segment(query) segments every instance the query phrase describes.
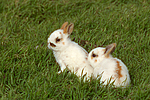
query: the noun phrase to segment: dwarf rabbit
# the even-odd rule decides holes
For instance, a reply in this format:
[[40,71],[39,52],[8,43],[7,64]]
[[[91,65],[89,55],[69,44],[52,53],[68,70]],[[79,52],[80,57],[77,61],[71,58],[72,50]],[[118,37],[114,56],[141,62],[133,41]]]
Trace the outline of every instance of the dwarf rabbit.
[[98,47],[94,49],[89,53],[88,58],[88,59],[90,63],[93,66],[94,70],[94,77],[98,78],[98,76],[101,77],[100,83],[101,81],[104,85],[108,85],[106,84],[111,83],[117,87],[121,86],[124,87],[128,85],[129,85],[130,81],[130,78],[127,67],[126,66],[122,61],[116,58],[113,58],[111,55],[114,51],[116,47],[116,43],[113,43],[107,46],[105,47],[107,48],[99,47]]
[[60,29],[56,30],[49,36],[48,41],[48,48],[51,49],[52,49],[54,56],[59,65],[61,69],[62,70],[57,73],[59,73],[63,72],[65,68],[67,68],[72,72],[76,74],[77,76],[81,76],[85,75],[85,78],[88,79],[90,78],[94,70],[93,68],[88,61],[88,55],[87,51],[80,46],[76,43],[72,41],[71,40],[69,37],[73,30],[74,24],[70,23],[72,24],[68,25],[68,22],[65,22]]

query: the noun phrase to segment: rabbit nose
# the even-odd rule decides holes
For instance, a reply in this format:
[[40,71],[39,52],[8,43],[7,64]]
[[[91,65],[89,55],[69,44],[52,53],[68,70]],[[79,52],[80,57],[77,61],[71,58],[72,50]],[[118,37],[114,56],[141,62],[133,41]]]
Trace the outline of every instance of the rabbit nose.
[[50,42],[50,46],[55,47],[56,47],[56,45]]

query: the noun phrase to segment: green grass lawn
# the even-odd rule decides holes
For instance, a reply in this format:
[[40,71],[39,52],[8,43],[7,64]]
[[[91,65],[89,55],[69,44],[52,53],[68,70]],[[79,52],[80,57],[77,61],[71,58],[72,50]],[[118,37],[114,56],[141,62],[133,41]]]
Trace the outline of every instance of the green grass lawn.
[[[82,0],[19,0],[1,0],[0,3],[0,99],[3,100],[18,100],[25,99],[29,100],[60,99],[72,99],[77,100],[86,99],[84,100],[93,99],[93,100],[100,99],[117,99],[124,100],[122,99],[133,100],[146,100],[150,99],[150,0],[106,0]],[[71,74],[66,71],[58,75],[59,66],[56,62],[54,57],[52,51],[47,48],[47,39],[52,32],[60,27],[66,21],[74,23],[75,27],[71,37],[71,39],[78,43],[89,52],[97,46],[105,46],[112,43],[117,43],[117,47],[113,55],[113,56],[122,60],[127,66],[129,70],[131,81],[131,85],[126,88],[113,88],[103,87],[99,83],[99,81],[94,79],[90,82],[84,82],[79,80],[75,75]]]

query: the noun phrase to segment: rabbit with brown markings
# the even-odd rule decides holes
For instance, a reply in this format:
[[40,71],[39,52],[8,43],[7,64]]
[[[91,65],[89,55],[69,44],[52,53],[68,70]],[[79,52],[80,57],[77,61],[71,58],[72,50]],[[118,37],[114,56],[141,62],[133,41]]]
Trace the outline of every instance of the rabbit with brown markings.
[[113,58],[111,55],[115,49],[116,45],[116,43],[112,43],[114,44],[111,44],[107,46],[105,47],[107,48],[99,47],[98,47],[92,50],[89,54],[88,59],[91,65],[93,66],[94,70],[94,77],[98,78],[101,77],[100,79],[102,79],[99,81],[105,85],[108,85],[106,84],[111,83],[117,87],[121,87],[120,86],[124,87],[128,85],[129,85],[130,81],[130,78],[128,70],[125,64],[120,60],[116,58]]
[[72,41],[71,40],[69,37],[73,30],[74,24],[70,23],[72,24],[68,25],[68,22],[65,22],[60,29],[56,30],[49,36],[48,41],[48,48],[51,49],[52,49],[54,56],[59,65],[61,69],[62,70],[58,72],[60,73],[63,72],[65,68],[67,68],[72,72],[76,74],[76,75],[80,77],[84,75],[85,75],[85,78],[88,79],[92,76],[94,68],[93,70],[93,68],[88,61],[88,55],[87,51],[80,46],[76,43]]

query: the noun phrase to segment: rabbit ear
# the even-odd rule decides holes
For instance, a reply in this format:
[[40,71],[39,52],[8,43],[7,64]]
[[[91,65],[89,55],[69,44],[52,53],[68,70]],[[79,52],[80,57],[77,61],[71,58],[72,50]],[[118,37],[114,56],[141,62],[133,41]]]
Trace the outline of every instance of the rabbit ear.
[[105,54],[105,57],[109,57],[109,54],[111,54],[115,51],[116,45],[116,43],[113,43],[107,46],[106,47],[104,54]]
[[67,27],[68,23],[69,22],[65,22],[65,24],[64,22],[60,29],[65,29]]
[[69,24],[64,30],[63,33],[66,34],[70,35],[72,33],[74,26],[74,24],[73,23]]

